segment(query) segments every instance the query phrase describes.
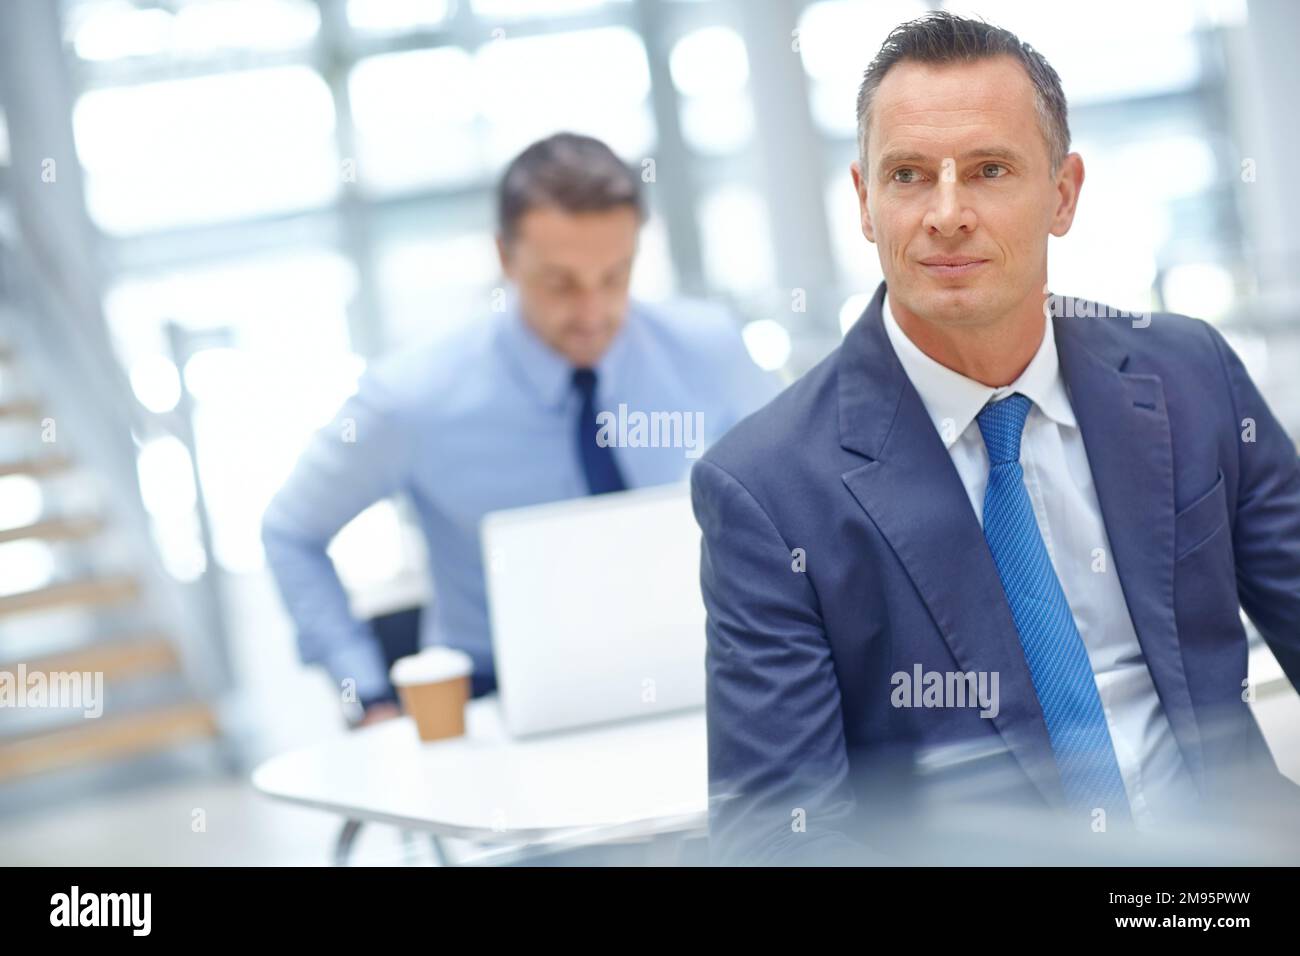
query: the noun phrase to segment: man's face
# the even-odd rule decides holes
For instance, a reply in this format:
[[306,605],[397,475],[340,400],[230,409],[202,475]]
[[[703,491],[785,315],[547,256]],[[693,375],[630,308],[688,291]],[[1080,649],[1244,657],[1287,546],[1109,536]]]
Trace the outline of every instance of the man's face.
[[630,205],[602,211],[572,214],[553,207],[534,207],[520,218],[513,239],[497,242],[504,272],[517,287],[523,317],[542,340],[576,367],[593,367],[606,350],[623,323],[628,305],[630,276],[637,245],[640,218]]
[[904,60],[889,70],[878,88],[872,109],[865,171],[856,161],[851,168],[865,237],[876,243],[892,302],[920,318],[947,327],[988,325],[1022,309],[1040,309],[1045,290],[1048,234],[1062,236],[1069,230],[1084,172],[1079,155],[1071,153],[1055,176],[1050,175],[1050,152],[1036,110],[1034,87],[1022,65],[1008,56],[965,63],[933,65]]

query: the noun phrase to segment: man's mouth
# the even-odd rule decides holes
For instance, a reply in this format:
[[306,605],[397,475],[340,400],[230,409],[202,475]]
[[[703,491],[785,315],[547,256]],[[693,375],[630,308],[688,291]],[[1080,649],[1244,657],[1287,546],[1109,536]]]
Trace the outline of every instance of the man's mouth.
[[986,264],[990,260],[966,256],[932,256],[919,262],[930,274],[942,277],[952,277],[964,275],[974,272]]

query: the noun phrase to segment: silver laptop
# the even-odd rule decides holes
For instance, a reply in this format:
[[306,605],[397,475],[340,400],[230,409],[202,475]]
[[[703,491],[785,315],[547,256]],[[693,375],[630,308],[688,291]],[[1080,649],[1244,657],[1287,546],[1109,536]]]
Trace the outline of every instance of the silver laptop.
[[517,737],[704,706],[705,613],[699,587],[700,533],[692,512],[686,484],[621,492],[491,513],[482,520],[481,532],[499,697],[507,730]]

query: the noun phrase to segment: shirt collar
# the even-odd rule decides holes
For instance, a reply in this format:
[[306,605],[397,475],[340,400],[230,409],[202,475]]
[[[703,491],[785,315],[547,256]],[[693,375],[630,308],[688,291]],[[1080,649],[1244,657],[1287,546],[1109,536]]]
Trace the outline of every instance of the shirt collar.
[[1044,415],[1061,425],[1076,427],[1076,423],[1060,371],[1052,316],[1046,315],[1043,338],[1035,354],[1021,375],[1012,384],[998,388],[985,385],[944,366],[921,350],[903,331],[892,314],[887,293],[881,306],[884,324],[892,346],[946,446],[951,447],[990,400],[999,400],[1015,392],[1025,394]]
[[[516,292],[509,288],[506,298],[506,307],[500,328],[500,342],[517,373],[545,407],[561,407],[571,394],[574,367],[561,355],[544,342],[526,321],[522,313]],[[598,394],[610,395],[617,386],[628,349],[629,326],[636,310],[629,304],[628,313],[622,326],[596,366]]]

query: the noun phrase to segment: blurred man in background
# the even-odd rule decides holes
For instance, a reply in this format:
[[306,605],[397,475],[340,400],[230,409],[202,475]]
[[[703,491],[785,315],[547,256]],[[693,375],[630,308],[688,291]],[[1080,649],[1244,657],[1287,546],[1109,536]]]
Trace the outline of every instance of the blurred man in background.
[[[630,300],[629,285],[645,210],[640,180],[603,142],[565,132],[532,144],[510,163],[499,184],[497,246],[509,289],[495,291],[481,317],[426,345],[391,356],[369,370],[335,419],[316,435],[264,516],[263,537],[268,562],[295,623],[303,661],[322,664],[342,687],[354,688],[367,722],[399,713],[387,672],[391,657],[368,622],[357,620],[326,549],[334,535],[363,509],[397,492],[410,496],[427,546],[435,600],[419,620],[419,644],[460,648],[473,658],[472,694],[479,697],[495,687],[479,536],[479,520],[490,511],[684,480],[700,448],[694,442],[708,443],[775,394],[777,384],[753,364],[729,315],[698,301],[654,307]],[[703,423],[703,436],[681,429],[681,447],[616,445],[614,429],[600,427],[598,413],[623,407],[632,412],[680,414],[683,421]]]

